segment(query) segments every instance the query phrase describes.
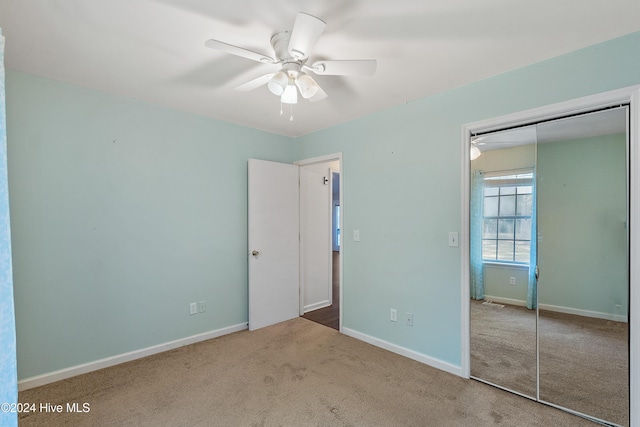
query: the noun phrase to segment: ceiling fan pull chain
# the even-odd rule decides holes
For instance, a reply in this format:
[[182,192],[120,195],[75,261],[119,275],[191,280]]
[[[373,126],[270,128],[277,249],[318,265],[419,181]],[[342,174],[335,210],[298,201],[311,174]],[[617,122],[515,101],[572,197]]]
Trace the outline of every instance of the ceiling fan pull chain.
[[281,101],[280,105],[281,109],[280,107],[280,116],[284,115],[283,114],[283,108],[282,104],[283,105]]
[[290,106],[291,110],[291,114],[289,120],[291,123],[293,120],[293,104],[290,104],[291,108]]

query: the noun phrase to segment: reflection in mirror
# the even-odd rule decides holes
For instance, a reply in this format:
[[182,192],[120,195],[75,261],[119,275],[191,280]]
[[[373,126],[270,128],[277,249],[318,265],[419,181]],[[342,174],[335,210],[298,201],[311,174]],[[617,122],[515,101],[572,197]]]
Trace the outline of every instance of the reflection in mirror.
[[626,107],[538,124],[537,202],[538,206],[538,263],[540,270],[538,284],[539,318],[538,322],[539,344],[539,399],[566,408],[619,425],[629,425],[628,340],[628,297],[627,162]]
[[514,130],[483,135],[472,140],[472,150],[476,148],[475,159],[471,163],[470,260],[471,264],[470,345],[470,376],[536,399],[536,327],[535,296],[535,281],[530,285],[529,265],[532,254],[531,242],[534,206],[534,176],[536,153],[536,128],[532,126]]
[[546,122],[523,128],[488,134],[472,139],[472,148],[478,149],[471,164],[470,219],[470,368],[473,377],[607,424],[629,425],[629,332],[628,157],[628,111],[625,106]]

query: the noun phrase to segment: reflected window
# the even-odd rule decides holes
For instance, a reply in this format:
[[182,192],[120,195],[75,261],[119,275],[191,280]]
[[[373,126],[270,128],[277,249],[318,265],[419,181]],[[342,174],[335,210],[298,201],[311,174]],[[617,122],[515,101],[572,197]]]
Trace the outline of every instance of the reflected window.
[[483,260],[491,262],[498,262],[515,263],[529,265],[532,216],[532,188],[533,172],[525,173],[506,175],[492,176],[484,178],[484,197],[482,238],[483,242]]

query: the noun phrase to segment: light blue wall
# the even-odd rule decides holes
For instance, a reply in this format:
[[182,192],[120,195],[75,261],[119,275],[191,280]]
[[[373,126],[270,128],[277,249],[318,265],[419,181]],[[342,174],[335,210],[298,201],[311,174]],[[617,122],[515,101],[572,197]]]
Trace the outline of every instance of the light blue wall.
[[[290,141],[290,139],[15,72],[7,72],[9,167],[20,379],[247,321],[246,230],[246,159],[252,157],[285,162],[343,151],[344,217],[344,326],[456,365],[460,365],[460,249],[448,247],[448,231],[459,231],[461,202],[460,134],[462,124],[586,95],[640,83],[640,32],[629,36],[417,101]],[[414,313],[414,327],[388,321],[390,307]],[[188,302],[207,300],[207,313],[188,317]],[[361,231],[361,242],[350,239],[354,228]]]
[[626,136],[621,134],[558,142],[539,144],[537,168],[538,176],[538,263],[541,273],[538,285],[538,301],[542,309],[545,305],[626,317],[628,311],[627,214],[626,191]]
[[[4,38],[0,28],[0,404],[17,403],[16,340],[14,309],[11,252],[11,239],[9,215],[9,204],[7,174],[7,153],[6,128],[5,91],[4,46]],[[3,410],[0,413],[0,426],[17,426],[17,413]]]
[[[526,306],[529,272],[528,267],[513,267],[484,264],[485,295],[485,299]],[[511,286],[510,281],[511,277],[515,278],[515,284]],[[505,299],[514,301],[503,301]]]
[[[455,365],[460,366],[460,250],[448,247],[447,232],[460,230],[461,206],[461,126],[468,123],[640,83],[640,32],[397,107],[297,139],[299,159],[343,151],[344,225],[344,326]],[[414,327],[389,321],[389,310],[392,306],[400,312],[414,312]],[[350,238],[354,229],[360,229],[360,242],[355,242]]]
[[[247,256],[246,215],[247,158],[293,162],[293,140],[279,136],[73,86],[21,73],[7,71],[9,175],[14,259],[19,375],[21,379],[237,324],[247,321]],[[205,300],[207,311],[190,317],[187,304]]]

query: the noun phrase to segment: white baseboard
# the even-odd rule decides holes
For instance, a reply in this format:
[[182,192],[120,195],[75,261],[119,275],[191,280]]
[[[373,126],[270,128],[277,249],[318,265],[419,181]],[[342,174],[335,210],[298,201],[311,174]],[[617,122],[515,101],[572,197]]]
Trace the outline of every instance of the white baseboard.
[[348,328],[343,327],[342,332],[346,335],[392,352],[406,357],[436,368],[453,374],[458,376],[462,376],[462,368],[440,360],[414,351],[406,348],[368,335]]
[[79,365],[39,375],[18,381],[18,390],[21,391],[69,378],[82,374],[94,371],[152,355],[177,348],[247,329],[248,323],[243,323],[200,334],[145,348],[121,354]]
[[602,319],[615,321],[619,322],[628,323],[628,317],[624,315],[620,315],[609,313],[598,312],[559,306],[552,305],[546,304],[539,304],[539,309],[581,316]]
[[304,313],[327,307],[331,305],[331,303],[329,300],[325,300],[317,303],[312,304],[305,306],[304,307]]
[[[620,322],[628,323],[628,317],[624,315],[619,315],[611,313],[606,313],[566,307],[547,304],[539,304],[539,309],[550,311],[587,317],[609,320]],[[501,304],[505,304],[517,306],[526,306],[526,301],[500,297],[485,295],[484,300]]]

